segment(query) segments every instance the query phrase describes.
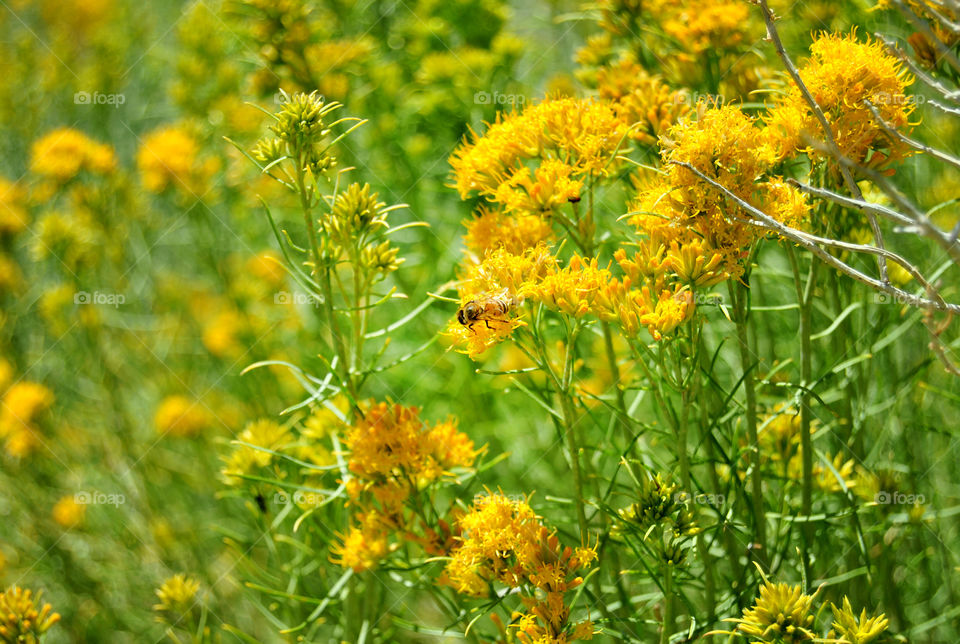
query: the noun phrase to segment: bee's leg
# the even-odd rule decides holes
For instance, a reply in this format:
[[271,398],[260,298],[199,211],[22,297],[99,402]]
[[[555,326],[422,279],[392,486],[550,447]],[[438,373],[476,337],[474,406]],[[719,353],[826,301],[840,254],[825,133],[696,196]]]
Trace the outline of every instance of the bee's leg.
[[495,331],[495,329],[489,325],[489,320],[484,320],[486,326],[489,330],[494,331]]

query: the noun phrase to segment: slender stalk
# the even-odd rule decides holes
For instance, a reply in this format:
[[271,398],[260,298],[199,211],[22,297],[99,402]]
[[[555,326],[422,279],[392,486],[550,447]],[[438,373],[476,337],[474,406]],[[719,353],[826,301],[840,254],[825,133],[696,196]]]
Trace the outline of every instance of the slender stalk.
[[[808,518],[812,513],[813,469],[812,440],[811,435],[811,411],[809,390],[812,384],[811,316],[812,312],[812,298],[815,287],[819,263],[815,257],[811,257],[811,264],[805,283],[801,279],[799,262],[792,247],[787,246],[794,277],[800,311],[799,329],[801,344],[801,387],[800,404],[802,476],[802,512]],[[814,539],[813,524],[809,521],[803,521],[802,528],[804,547],[803,558],[807,576],[810,577],[810,556],[809,551]]]
[[579,327],[575,327],[568,335],[568,341],[565,350],[563,374],[558,391],[558,396],[561,407],[565,432],[565,438],[570,458],[574,481],[576,496],[577,517],[582,541],[588,537],[588,525],[585,513],[583,490],[583,480],[580,462],[580,449],[576,429],[577,420],[570,388],[573,374],[574,348]]
[[314,264],[314,272],[322,289],[323,303],[332,345],[336,350],[343,373],[341,377],[344,385],[347,389],[354,403],[357,399],[357,393],[347,349],[340,331],[333,302],[333,290],[331,280],[330,271],[323,267],[312,213],[313,207],[305,182],[304,159],[298,157],[297,162],[296,183],[304,218]]
[[673,582],[673,567],[671,563],[667,563],[664,567],[663,573],[664,577],[664,583],[663,590],[664,594],[663,615],[663,621],[660,640],[660,644],[668,644],[673,626],[674,619],[673,615],[674,611]]
[[600,325],[603,331],[606,355],[616,394],[616,400],[618,416],[617,422],[621,427],[629,448],[633,451],[635,442],[632,435],[624,392],[621,383],[621,375],[613,342],[612,332],[609,323],[604,322]]
[[766,518],[764,505],[757,425],[757,406],[754,374],[751,365],[753,356],[748,337],[748,318],[749,312],[747,302],[748,287],[742,284],[734,285],[731,281],[728,285],[731,298],[734,304],[737,335],[746,401],[746,426],[752,466],[751,487],[752,504],[755,528],[754,541],[760,547],[750,549],[762,559],[765,559],[766,533]]

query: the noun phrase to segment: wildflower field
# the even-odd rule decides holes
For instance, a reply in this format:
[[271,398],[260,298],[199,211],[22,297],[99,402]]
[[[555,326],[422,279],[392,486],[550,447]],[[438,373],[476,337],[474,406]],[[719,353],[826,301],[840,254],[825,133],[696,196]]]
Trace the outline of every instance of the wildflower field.
[[318,643],[827,642],[840,644],[960,643],[960,156],[960,2],[953,0],[88,0],[0,0],[0,486],[0,643]]

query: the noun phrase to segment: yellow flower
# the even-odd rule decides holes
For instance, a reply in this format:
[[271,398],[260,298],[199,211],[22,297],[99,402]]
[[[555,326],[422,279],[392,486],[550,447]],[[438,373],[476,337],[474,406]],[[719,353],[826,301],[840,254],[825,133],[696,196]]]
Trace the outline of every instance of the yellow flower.
[[349,568],[357,572],[373,569],[388,553],[387,533],[374,521],[367,520],[362,522],[361,526],[352,526],[346,535],[341,535],[340,542],[331,547],[331,561],[345,568]]
[[799,586],[791,586],[784,583],[774,584],[767,581],[759,588],[759,596],[753,606],[743,611],[742,618],[733,620],[738,624],[735,631],[756,641],[783,644],[813,640],[815,636],[812,630],[814,623],[814,616],[812,612],[814,596],[804,594]]
[[51,512],[52,518],[56,523],[65,528],[71,528],[83,522],[86,512],[86,505],[77,502],[74,495],[68,495],[60,498],[54,506]]
[[116,168],[116,158],[113,150],[109,145],[97,143],[82,133],[72,128],[60,128],[52,131],[34,142],[31,148],[30,170],[39,176],[63,183],[73,178],[82,170],[103,175],[111,173]]
[[159,588],[154,591],[160,601],[152,607],[159,612],[168,612],[178,616],[187,614],[192,610],[200,585],[198,581],[191,577],[181,574],[177,574],[165,580]]
[[51,257],[64,264],[73,271],[95,265],[103,259],[103,248],[98,243],[100,238],[95,221],[88,211],[80,209],[74,209],[67,212],[56,211],[47,213],[39,219],[34,228],[36,234],[31,247],[31,255],[38,261]]
[[24,230],[29,222],[29,216],[25,206],[26,196],[23,188],[17,184],[6,179],[0,177],[0,234],[7,235],[14,235]]
[[[273,451],[279,451],[291,442],[292,436],[289,429],[270,419],[261,419],[249,423],[237,437],[238,441]],[[245,445],[235,445],[222,471],[230,483],[238,475],[250,474],[257,469],[269,466],[274,461],[274,456],[268,452]]]
[[246,266],[247,271],[255,277],[272,287],[279,287],[284,284],[286,277],[286,273],[281,262],[275,253],[271,251],[264,251],[250,257],[247,261]]
[[[461,535],[441,578],[442,582],[469,596],[486,596],[495,581],[522,590],[521,598],[527,609],[526,614],[515,615],[514,627],[518,629],[517,638],[523,642],[557,641],[562,642],[592,638],[593,628],[584,622],[573,624],[569,621],[570,612],[563,595],[583,582],[577,571],[588,567],[596,557],[595,548],[583,547],[574,550],[562,547],[556,535],[543,525],[525,499],[511,499],[502,494],[487,494],[475,498],[472,508],[457,520]],[[542,639],[559,637],[563,639]]]
[[42,593],[38,593],[36,598],[32,598],[32,591],[24,590],[17,586],[12,586],[0,595],[0,640],[5,644],[37,644],[42,636],[60,619],[60,615],[52,612],[51,604],[41,604]]
[[213,158],[202,160],[199,155],[199,142],[182,126],[166,126],[157,129],[145,136],[137,153],[137,164],[144,186],[151,192],[160,193],[171,187],[183,193],[200,198],[207,192],[209,178],[218,170],[218,162]]
[[0,293],[10,292],[14,292],[18,291],[22,283],[22,276],[19,265],[13,257],[0,253]]
[[498,187],[492,201],[502,204],[507,212],[518,211],[522,213],[539,214],[547,213],[567,203],[579,201],[583,181],[570,178],[576,169],[557,159],[546,159],[536,168],[532,178],[529,168],[524,166],[515,171],[511,176]]
[[467,233],[464,237],[465,246],[472,255],[473,263],[477,263],[489,252],[501,248],[511,255],[522,255],[526,250],[534,248],[553,237],[552,225],[538,214],[520,214],[508,215],[496,210],[481,207],[476,216],[465,222]]
[[613,102],[616,112],[630,129],[629,135],[631,139],[650,146],[656,145],[658,137],[678,121],[690,108],[686,95],[680,91],[672,89],[658,77],[651,75],[637,63],[628,59],[622,59],[616,63],[601,67],[596,71],[596,85],[599,96]]
[[211,415],[200,402],[194,401],[182,395],[172,395],[163,399],[155,412],[154,423],[156,430],[161,434],[170,434],[177,437],[186,437],[195,436],[212,425]]
[[[802,80],[824,113],[833,131],[840,152],[855,162],[873,168],[882,169],[912,153],[911,148],[887,134],[876,121],[865,101],[869,101],[888,124],[897,129],[910,129],[909,117],[914,110],[914,100],[904,92],[913,81],[899,60],[888,54],[883,43],[869,38],[860,43],[855,29],[847,35],[820,33],[810,47],[811,57],[799,70]],[[822,142],[824,137],[820,124],[808,106],[800,90],[794,86],[789,93],[775,104],[767,120],[771,133],[767,136],[777,147],[779,158],[785,158],[800,149],[815,159],[823,159],[823,153],[809,146],[806,136]]]
[[477,453],[471,441],[450,420],[430,428],[419,417],[419,410],[414,407],[405,407],[395,404],[380,403],[369,407],[347,432],[343,442],[350,451],[348,469],[361,480],[371,482],[372,488],[385,481],[403,485],[409,482],[428,482],[441,476],[449,467],[471,466]]
[[2,395],[13,381],[14,369],[10,362],[4,358],[0,357],[0,395]]
[[747,203],[789,225],[796,225],[809,209],[805,197],[778,177],[769,177],[768,173],[776,158],[773,148],[755,125],[755,120],[735,106],[710,108],[700,105],[697,120],[683,120],[661,139],[661,156],[665,166],[664,173],[641,185],[631,221],[641,234],[669,246],[673,241],[681,246],[696,242],[704,264],[712,264],[714,274],[721,268],[711,255],[718,253],[722,255],[722,272],[735,276],[742,274],[741,260],[750,245],[764,235],[763,231],[749,223],[753,217],[716,188],[685,167],[679,166],[673,162],[687,163]]
[[26,457],[39,443],[39,430],[35,424],[38,417],[53,405],[54,394],[46,387],[38,383],[22,381],[11,385],[4,395],[0,412],[0,438],[6,438],[6,449],[13,457]]
[[865,608],[858,617],[852,609],[849,599],[845,596],[840,608],[831,603],[831,608],[834,615],[833,628],[829,634],[829,638],[839,638],[844,642],[850,644],[868,644],[878,639],[887,629],[889,623],[884,614],[869,618]]
[[680,3],[670,0],[653,0],[649,12],[659,19],[664,31],[683,47],[688,54],[698,55],[710,50],[733,49],[742,43],[751,25],[751,14],[749,4],[735,0],[690,0]]
[[228,307],[218,313],[204,324],[202,339],[203,344],[212,355],[222,358],[239,357],[245,350],[240,338],[242,332],[246,326],[244,318],[235,308]]
[[[505,116],[501,114],[482,136],[471,134],[472,142],[464,142],[450,158],[456,186],[463,199],[475,192],[495,201],[501,184],[524,167],[522,161],[531,159],[558,160],[573,168],[567,176],[575,178],[605,173],[627,129],[608,102],[570,98],[549,98],[539,103],[526,106],[522,112]],[[572,185],[563,183],[561,190],[571,195]],[[544,176],[545,185],[550,179]]]

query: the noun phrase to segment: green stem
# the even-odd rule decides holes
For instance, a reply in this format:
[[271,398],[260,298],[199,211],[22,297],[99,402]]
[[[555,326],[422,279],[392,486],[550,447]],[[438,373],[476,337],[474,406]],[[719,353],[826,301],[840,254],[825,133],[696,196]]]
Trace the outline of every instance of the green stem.
[[621,375],[614,346],[611,328],[609,322],[602,322],[601,327],[603,332],[607,359],[616,394],[618,422],[622,429],[625,438],[631,451],[634,451],[635,444],[630,425],[626,402],[621,380]]
[[[802,471],[802,512],[805,517],[812,516],[813,464],[811,425],[812,418],[809,391],[812,384],[812,365],[811,328],[812,300],[817,277],[818,260],[813,256],[805,284],[801,279],[799,262],[793,249],[789,247],[788,251],[793,271],[800,313],[799,330],[801,345],[801,376],[800,419]],[[808,578],[810,578],[810,550],[814,537],[814,525],[808,520],[802,523],[802,531],[804,544],[803,563]]]
[[663,621],[660,640],[660,644],[668,644],[674,621],[673,614],[674,603],[673,592],[673,568],[671,563],[667,563],[664,567],[664,583],[663,590],[664,594],[663,617]]
[[564,369],[558,392],[558,396],[562,411],[565,433],[565,439],[569,453],[574,480],[578,521],[582,542],[588,538],[588,526],[585,513],[583,490],[583,479],[580,464],[580,449],[576,429],[576,416],[573,399],[571,395],[571,385],[573,372],[574,350],[578,327],[574,327],[568,336],[568,341],[565,351]]
[[746,427],[752,466],[751,487],[752,504],[755,528],[754,541],[759,547],[750,549],[764,559],[766,540],[766,518],[764,505],[757,425],[757,407],[754,372],[752,368],[753,356],[748,337],[748,324],[749,308],[747,304],[748,287],[741,283],[734,285],[731,281],[728,285],[731,298],[734,303],[735,319],[746,402]]

